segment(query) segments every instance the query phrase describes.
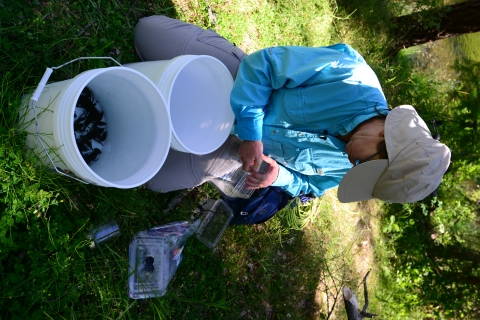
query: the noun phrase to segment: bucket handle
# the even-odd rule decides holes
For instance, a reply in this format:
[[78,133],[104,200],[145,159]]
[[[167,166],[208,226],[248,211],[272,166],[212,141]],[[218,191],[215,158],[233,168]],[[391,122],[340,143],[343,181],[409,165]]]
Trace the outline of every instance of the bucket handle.
[[89,183],[70,174],[61,171],[56,167],[54,162],[50,156],[40,137],[37,114],[36,110],[35,105],[39,98],[49,78],[53,72],[53,70],[59,69],[69,64],[79,60],[94,59],[109,59],[115,62],[120,66],[122,66],[120,63],[111,57],[79,57],[61,65],[56,67],[49,68],[47,67],[39,83],[30,100],[30,105],[33,110],[34,114],[37,140],[38,140],[48,158],[56,172],[60,174],[68,177],[85,184],[89,184]]

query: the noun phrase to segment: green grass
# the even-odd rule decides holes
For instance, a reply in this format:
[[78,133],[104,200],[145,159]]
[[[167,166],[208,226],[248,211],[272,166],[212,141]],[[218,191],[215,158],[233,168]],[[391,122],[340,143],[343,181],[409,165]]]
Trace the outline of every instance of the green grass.
[[[281,45],[307,45],[314,46],[330,44],[332,33],[332,21],[335,17],[335,7],[328,1],[289,0],[281,1],[252,0],[227,2],[223,1],[181,1],[173,1],[178,4],[177,11],[179,18],[185,21],[198,24],[200,22],[211,28],[244,50],[249,53],[268,46]],[[213,20],[208,13],[208,8],[215,17]]]
[[[71,1],[0,1],[1,42],[0,87],[0,182],[2,187],[0,195],[0,279],[3,290],[0,294],[0,319],[289,319],[345,319],[340,291],[345,284],[356,292],[361,305],[363,300],[362,278],[369,269],[370,312],[377,313],[384,319],[395,319],[390,304],[397,298],[380,275],[389,275],[391,258],[395,255],[387,244],[380,229],[382,207],[376,201],[362,202],[360,206],[339,204],[334,190],[304,206],[294,206],[279,213],[274,219],[263,225],[229,227],[214,252],[192,237],[186,244],[182,261],[164,297],[144,300],[128,299],[126,282],[128,277],[128,246],[134,234],[147,228],[175,221],[188,220],[201,199],[219,197],[208,185],[190,191],[184,200],[166,214],[165,210],[178,193],[158,194],[141,187],[125,190],[86,185],[48,171],[23,152],[25,137],[18,129],[18,116],[23,96],[35,88],[46,67],[58,66],[77,57],[94,56],[110,56],[123,63],[138,61],[133,48],[133,29],[139,18],[155,14],[163,14],[215,30],[247,52],[274,45],[326,45],[341,41],[350,43],[361,52],[378,73],[382,83],[388,84],[386,91],[395,93],[395,67],[384,57],[387,40],[383,34],[382,20],[393,14],[373,0],[365,2],[320,0],[250,1],[114,0]],[[114,220],[120,225],[121,235],[105,246],[92,250],[85,236],[89,229],[108,220]],[[113,65],[109,60],[83,60],[54,71],[50,83],[69,79],[85,70]]]

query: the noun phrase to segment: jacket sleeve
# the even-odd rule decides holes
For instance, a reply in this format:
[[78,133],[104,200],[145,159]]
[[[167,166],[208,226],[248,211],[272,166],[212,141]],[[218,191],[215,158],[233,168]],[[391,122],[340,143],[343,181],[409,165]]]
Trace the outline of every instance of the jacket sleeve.
[[[348,78],[351,74],[349,68],[335,68],[335,72],[331,72],[331,68],[336,67],[339,62],[351,65],[364,64],[364,59],[352,48],[345,44],[338,44],[328,47],[276,47],[260,50],[246,57],[241,63],[230,97],[230,102],[237,122],[236,133],[241,140],[262,140],[262,133],[263,119],[268,107],[272,107],[268,102],[273,91],[282,88],[293,88],[301,86],[308,86]],[[291,195],[296,196],[301,193],[321,196],[325,191],[338,185],[342,177],[338,176],[303,175],[293,170],[280,166],[279,175],[274,185],[283,187]]]
[[[357,63],[364,63],[363,58],[353,49],[345,44],[339,44],[328,47],[276,47],[268,48],[255,52],[242,60],[230,97],[231,106],[237,122],[237,134],[241,140],[261,140],[263,119],[272,91],[281,88],[293,88],[304,85],[308,85],[307,81],[313,77],[318,83],[323,81],[327,82],[334,80],[325,78],[322,74],[322,70],[338,60],[342,55]],[[345,75],[336,75],[340,77]]]
[[321,197],[328,190],[338,186],[343,176],[331,176],[309,175],[304,175],[298,172],[289,169],[279,164],[279,175],[276,181],[271,185],[281,187],[288,193],[293,196],[297,196],[301,194],[310,194],[316,197]]

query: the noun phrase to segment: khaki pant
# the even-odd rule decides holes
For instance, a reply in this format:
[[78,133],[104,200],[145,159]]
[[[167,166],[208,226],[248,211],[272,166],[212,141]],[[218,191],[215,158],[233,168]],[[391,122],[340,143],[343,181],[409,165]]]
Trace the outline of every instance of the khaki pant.
[[[135,47],[138,55],[142,61],[163,60],[169,60],[181,55],[191,54],[196,55],[210,55],[223,62],[235,80],[240,62],[246,55],[243,51],[213,31],[203,29],[197,26],[163,16],[150,16],[140,20],[135,28]],[[232,143],[232,135],[218,150],[206,155],[197,155],[170,150],[166,160],[159,172],[146,184],[148,188],[154,191],[165,192],[195,187],[207,181],[213,177],[223,175],[233,168],[231,160],[222,160],[227,155],[239,152],[233,147],[237,144]]]
[[181,55],[209,55],[214,57],[221,61],[227,67],[235,80],[239,65],[242,59],[246,57],[246,53],[212,30],[205,30],[197,26],[163,16],[151,16],[142,19],[137,23],[134,34],[136,51],[141,60],[145,61],[162,60],[169,60]]

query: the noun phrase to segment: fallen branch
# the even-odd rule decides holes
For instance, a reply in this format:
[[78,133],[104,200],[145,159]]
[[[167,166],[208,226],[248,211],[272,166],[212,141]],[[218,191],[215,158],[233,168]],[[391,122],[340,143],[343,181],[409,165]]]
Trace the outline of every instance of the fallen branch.
[[360,310],[358,302],[355,293],[349,288],[345,286],[343,290],[343,294],[347,316],[348,320],[360,320],[366,318],[372,318],[378,315],[369,313],[368,314],[367,309],[369,304],[367,287],[366,280],[370,272],[369,270],[363,279],[364,287],[365,304],[362,310]]

